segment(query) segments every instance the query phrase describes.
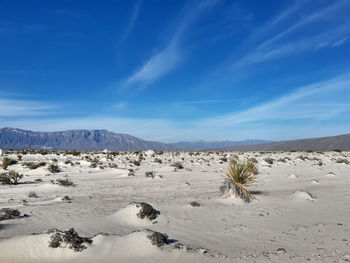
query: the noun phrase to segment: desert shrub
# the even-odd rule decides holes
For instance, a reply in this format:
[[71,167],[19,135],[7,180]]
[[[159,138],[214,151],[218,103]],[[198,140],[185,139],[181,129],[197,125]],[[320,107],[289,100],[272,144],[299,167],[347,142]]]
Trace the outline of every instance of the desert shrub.
[[37,163],[31,162],[26,162],[28,163],[23,163],[24,166],[29,167],[27,168],[34,170],[32,169],[36,169],[38,168],[46,165],[46,162],[41,162]]
[[16,209],[7,208],[3,208],[1,209],[0,210],[0,221],[2,220],[15,219],[20,217],[20,212]]
[[183,169],[184,167],[182,163],[178,161],[178,162],[173,163],[171,166],[176,167],[178,169]]
[[152,245],[154,245],[158,247],[164,246],[164,245],[168,244],[168,235],[166,234],[154,231],[153,230],[151,234],[147,236],[151,241]]
[[284,158],[280,158],[276,161],[278,162],[282,162],[285,163],[286,161],[286,159]]
[[242,162],[232,159],[229,163],[226,173],[227,179],[226,177],[225,185],[220,189],[227,194],[231,191],[233,191],[234,195],[240,198],[244,201],[249,203],[255,198],[246,187],[255,185],[256,180],[256,176],[258,172],[257,168],[254,163],[250,162],[249,160]]
[[67,231],[62,231],[57,229],[53,229],[48,231],[50,235],[49,246],[51,248],[56,248],[60,247],[62,248],[67,247],[75,251],[81,251],[87,248],[86,244],[87,245],[93,242],[91,238],[84,237],[80,237],[76,231],[72,228]]
[[140,161],[136,160],[133,160],[132,163],[136,166],[140,166]]
[[252,157],[247,160],[253,163],[258,163],[258,160],[256,158]]
[[63,201],[66,201],[70,203],[72,199],[68,196],[67,195],[63,197],[62,198],[61,200]]
[[263,160],[269,164],[273,164],[274,160],[273,158],[267,157],[269,158],[266,158]]
[[336,160],[336,163],[340,163],[349,164],[349,160],[340,158]]
[[153,171],[146,171],[145,173],[145,177],[148,178],[154,178],[155,174],[155,172]]
[[301,155],[296,158],[299,159],[303,161],[304,161],[308,158],[306,157]]
[[195,207],[200,207],[200,204],[199,203],[195,201],[191,201],[189,204],[190,206]]
[[57,166],[59,165],[51,164],[50,164],[47,169],[52,173],[59,173],[61,171],[59,167]]
[[46,150],[38,150],[37,153],[42,155],[46,155],[50,153],[50,151]]
[[332,151],[340,153],[343,151],[339,149],[335,149]]
[[135,176],[135,173],[134,169],[128,169],[128,176]]
[[37,192],[31,191],[26,195],[30,198],[38,198],[38,195],[35,193]]
[[2,184],[13,185],[17,185],[19,181],[19,180],[23,178],[23,175],[13,170],[10,171],[6,173],[1,173],[0,176],[0,183]]
[[160,212],[153,208],[150,204],[143,202],[134,202],[130,204],[135,204],[137,208],[142,207],[137,215],[137,216],[142,219],[147,218],[150,220],[155,220],[160,213]]
[[118,168],[118,165],[114,163],[109,163],[108,166],[110,168]]
[[22,155],[18,154],[17,157],[18,160],[21,161],[22,161]]
[[224,161],[222,162],[227,162],[228,160],[228,158],[226,157],[222,157],[218,160]]
[[155,162],[160,163],[161,165],[162,161],[160,158],[155,158],[154,161]]
[[72,151],[66,151],[65,150],[64,155],[67,155],[80,156],[81,152],[79,151],[74,150]]
[[67,179],[56,179],[55,184],[57,184],[61,186],[69,187],[70,186],[74,187],[75,185],[70,179],[66,178]]
[[98,157],[94,157],[94,159],[88,158],[88,161],[91,163],[89,167],[91,168],[95,168],[103,163],[100,162],[100,159]]
[[52,162],[58,162],[58,161],[55,157],[54,159],[53,157]]
[[8,167],[9,166],[17,163],[17,160],[12,159],[7,157],[5,157],[4,159],[3,157],[2,164],[3,169],[5,169],[5,171]]

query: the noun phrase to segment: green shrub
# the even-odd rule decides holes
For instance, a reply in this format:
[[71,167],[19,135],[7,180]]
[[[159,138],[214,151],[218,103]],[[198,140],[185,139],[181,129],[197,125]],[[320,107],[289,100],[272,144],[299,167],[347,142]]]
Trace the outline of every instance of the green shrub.
[[225,181],[225,185],[220,189],[227,194],[231,191],[233,191],[234,195],[240,198],[244,201],[249,203],[255,198],[251,193],[246,187],[255,185],[256,179],[258,172],[257,168],[254,163],[248,160],[244,162],[242,162],[232,159],[228,165],[227,171],[225,175],[227,176],[227,180]]

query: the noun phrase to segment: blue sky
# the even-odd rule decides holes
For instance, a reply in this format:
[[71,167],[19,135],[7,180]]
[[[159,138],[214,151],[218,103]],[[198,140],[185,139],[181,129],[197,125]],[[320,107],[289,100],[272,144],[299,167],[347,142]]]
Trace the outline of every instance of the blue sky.
[[273,140],[293,139],[350,133],[350,0],[274,0],[256,1],[214,0],[193,1],[167,0],[104,1],[74,0],[37,1],[32,0],[6,0],[0,2],[0,127],[12,127],[44,131],[75,129],[106,129],[116,132],[126,133],[146,139],[173,142],[183,140],[238,140],[250,138]]

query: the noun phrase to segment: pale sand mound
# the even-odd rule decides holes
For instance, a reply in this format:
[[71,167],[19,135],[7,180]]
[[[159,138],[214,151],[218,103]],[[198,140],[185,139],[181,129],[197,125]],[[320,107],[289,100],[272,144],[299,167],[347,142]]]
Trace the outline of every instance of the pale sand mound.
[[294,174],[290,174],[288,178],[295,179],[299,177],[300,176],[298,176]]
[[311,193],[301,191],[298,191],[294,192],[294,193],[290,195],[295,201],[312,201],[316,199],[310,194]]
[[138,215],[143,207],[137,205],[137,203],[131,203],[126,207],[121,209],[109,217],[109,218],[118,223],[125,224],[125,225],[141,227],[149,226],[153,224],[157,221],[159,216],[155,219],[151,220],[146,217],[141,219]]
[[134,232],[125,236],[111,235],[105,235],[101,234],[94,237],[91,245],[88,245],[86,249],[80,252],[76,252],[68,248],[51,248],[48,246],[50,238],[48,234],[33,235],[14,238],[0,242],[0,248],[1,262],[14,263],[33,262],[37,263],[46,262],[121,262],[210,262],[210,258],[201,255],[197,253],[193,254],[189,254],[182,250],[174,250],[171,244],[160,247],[154,246],[148,236],[153,232],[147,231]]

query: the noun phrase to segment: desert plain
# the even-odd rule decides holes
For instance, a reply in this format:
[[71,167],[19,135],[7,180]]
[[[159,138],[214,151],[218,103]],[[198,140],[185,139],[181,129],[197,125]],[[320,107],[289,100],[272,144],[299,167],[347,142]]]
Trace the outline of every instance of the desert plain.
[[[0,173],[14,171],[23,176],[17,184],[0,184],[0,209],[7,208],[18,210],[20,215],[0,221],[0,262],[182,262],[350,262],[350,152],[333,151],[321,152],[167,152],[145,151],[141,152],[42,152],[4,152],[0,159],[8,158],[17,161],[5,169],[0,167]],[[250,203],[246,203],[233,196],[224,196],[220,189],[224,182],[228,162],[233,158],[240,160],[253,159],[259,171],[256,186],[248,188],[256,198]],[[72,228],[82,237],[88,237],[90,241],[83,244],[84,248],[77,252],[68,246],[49,247],[53,229],[66,231]],[[139,217],[142,201],[150,205],[158,212],[152,219]],[[159,244],[152,239],[152,233],[163,233],[166,240]],[[42,166],[32,166],[42,162]]]

